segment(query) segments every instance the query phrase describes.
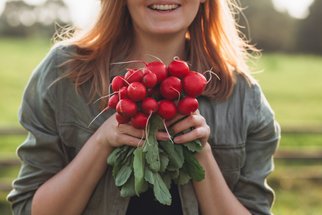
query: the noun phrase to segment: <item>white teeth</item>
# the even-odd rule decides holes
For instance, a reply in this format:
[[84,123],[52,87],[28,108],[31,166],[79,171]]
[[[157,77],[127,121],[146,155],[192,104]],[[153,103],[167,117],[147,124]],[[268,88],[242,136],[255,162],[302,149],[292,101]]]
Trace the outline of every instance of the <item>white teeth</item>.
[[178,5],[174,4],[164,5],[160,5],[154,4],[150,7],[155,10],[159,10],[166,11],[175,9],[179,7]]

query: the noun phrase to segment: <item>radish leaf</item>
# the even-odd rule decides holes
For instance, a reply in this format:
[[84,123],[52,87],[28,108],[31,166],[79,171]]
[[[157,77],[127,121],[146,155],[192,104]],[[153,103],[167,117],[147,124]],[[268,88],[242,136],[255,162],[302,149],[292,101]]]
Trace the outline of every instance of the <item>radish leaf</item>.
[[187,183],[188,183],[191,178],[189,174],[184,170],[184,168],[180,169],[178,177],[176,183],[179,185],[183,185]]
[[153,189],[155,197],[161,204],[167,205],[171,205],[172,199],[171,195],[169,191],[169,190],[161,177],[158,173],[154,173],[154,185]]
[[154,183],[154,176],[152,171],[147,167],[145,169],[144,179],[148,182],[153,185]]
[[184,167],[187,171],[193,180],[200,181],[205,178],[205,172],[203,168],[198,161],[194,156],[194,155],[189,152],[188,149],[184,149],[185,164]]
[[144,171],[145,161],[144,157],[143,148],[136,148],[134,151],[133,169],[134,173],[135,191],[138,196],[142,191],[144,187],[143,186],[145,181],[144,180]]
[[166,169],[169,163],[169,159],[167,155],[164,153],[160,153],[160,165],[161,163],[160,168],[160,172],[165,172]]
[[116,175],[115,182],[116,186],[121,186],[125,184],[128,180],[130,177],[132,173],[132,165],[129,164],[131,163],[126,163],[126,165],[123,165],[120,169]]
[[136,193],[134,187],[134,179],[133,175],[132,175],[127,182],[123,185],[121,189],[120,194],[123,197],[130,197],[135,195]]
[[146,160],[149,165],[150,169],[155,172],[157,172],[160,170],[161,166],[159,150],[158,144],[159,145],[155,135],[158,130],[163,127],[163,123],[161,118],[158,116],[152,116],[150,120],[147,139],[145,140],[144,151],[146,154]]
[[202,150],[202,146],[200,140],[195,140],[184,144],[183,145],[192,152],[198,152]]
[[184,158],[181,145],[176,145],[169,141],[161,141],[160,144],[161,148],[164,150],[167,155],[169,159],[169,167],[173,169],[177,169],[181,168],[184,162]]

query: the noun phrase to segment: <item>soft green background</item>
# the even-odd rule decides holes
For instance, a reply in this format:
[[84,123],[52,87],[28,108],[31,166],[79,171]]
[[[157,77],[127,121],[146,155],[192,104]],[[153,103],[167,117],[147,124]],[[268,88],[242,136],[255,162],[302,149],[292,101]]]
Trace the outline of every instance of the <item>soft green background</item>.
[[[290,128],[314,130],[322,130],[322,57],[303,55],[265,54],[254,64],[254,75],[261,85],[271,105],[276,112],[276,116],[284,131]],[[0,43],[0,120],[0,127],[18,127],[17,114],[23,90],[32,71],[50,49],[51,42],[43,39],[11,39],[1,38]],[[322,198],[322,166],[321,161],[285,161],[276,159],[276,171],[269,177],[269,182],[276,191],[277,197],[274,209],[275,214],[296,215],[314,215],[321,214],[322,208],[321,202]],[[279,150],[298,150],[306,152],[314,152],[322,149],[322,133],[318,134],[283,134]],[[0,136],[0,159],[15,158],[15,149],[23,140],[24,136]],[[18,172],[18,168],[0,166],[0,184],[7,184],[11,182]],[[6,192],[0,192],[0,214],[10,214],[8,205],[5,201]]]

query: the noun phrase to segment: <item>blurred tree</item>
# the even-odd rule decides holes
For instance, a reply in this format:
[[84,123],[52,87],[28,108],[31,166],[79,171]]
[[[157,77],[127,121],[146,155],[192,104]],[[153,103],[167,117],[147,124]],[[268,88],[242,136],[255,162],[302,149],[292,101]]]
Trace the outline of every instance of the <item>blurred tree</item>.
[[322,54],[322,28],[321,24],[322,18],[322,0],[315,0],[313,4],[311,5],[309,9],[310,11],[310,15],[299,23],[298,36],[298,42],[299,50],[303,52],[318,54]]
[[241,5],[244,9],[243,12],[244,16],[240,17],[239,24],[245,27],[240,29],[246,36],[249,40],[259,48],[265,51],[294,51],[296,48],[296,35],[295,37],[296,29],[296,20],[292,18],[286,13],[282,13],[275,10],[272,1],[264,0],[240,0]]
[[7,1],[5,9],[2,14],[0,18],[0,35],[7,36],[30,36],[34,35],[39,36],[52,36],[55,31],[56,24],[62,25],[66,25],[70,21],[68,10],[66,6],[63,1],[59,0],[48,0],[40,5],[27,5],[24,1],[18,0],[11,0]]

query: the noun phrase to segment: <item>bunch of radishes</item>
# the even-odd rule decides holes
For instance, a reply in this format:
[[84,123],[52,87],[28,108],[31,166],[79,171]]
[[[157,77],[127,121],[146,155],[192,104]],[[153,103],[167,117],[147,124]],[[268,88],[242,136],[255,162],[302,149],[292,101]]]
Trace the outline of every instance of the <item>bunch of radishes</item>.
[[194,154],[202,150],[202,146],[199,140],[195,140],[184,144],[174,144],[171,138],[167,141],[157,141],[155,133],[160,129],[167,129],[165,121],[173,119],[177,114],[188,115],[194,112],[198,109],[198,102],[196,97],[201,95],[206,86],[207,82],[206,78],[200,73],[191,70],[186,62],[176,58],[167,66],[160,61],[156,61],[149,63],[144,63],[145,67],[138,69],[127,69],[125,76],[115,76],[110,84],[113,91],[108,101],[107,107],[103,111],[110,109],[116,109],[116,119],[120,124],[131,123],[135,128],[146,129],[146,132],[143,145],[139,147],[130,147],[126,145],[120,147],[113,150],[107,161],[113,168],[112,172],[115,180],[115,185],[120,188],[120,194],[124,197],[138,196],[150,187],[152,188],[156,199],[162,204],[171,205],[171,194],[169,191],[172,182],[181,185],[187,183],[190,179],[199,181],[204,178],[204,170],[194,156]]
[[206,78],[200,73],[191,70],[186,62],[175,58],[167,67],[164,63],[157,61],[145,63],[145,67],[138,69],[127,69],[125,76],[115,76],[111,83],[113,94],[109,99],[107,108],[112,109],[116,109],[117,114],[116,119],[121,124],[130,123],[137,128],[145,128],[148,122],[149,117],[153,114],[157,114],[165,120],[170,120],[178,113],[184,115],[188,115],[197,110],[198,106],[197,96],[201,95],[207,83]]

